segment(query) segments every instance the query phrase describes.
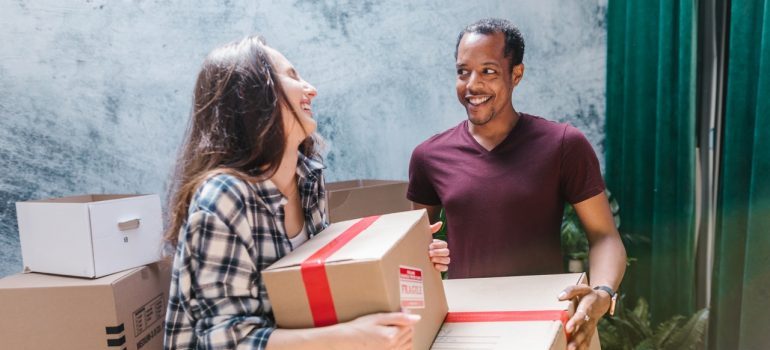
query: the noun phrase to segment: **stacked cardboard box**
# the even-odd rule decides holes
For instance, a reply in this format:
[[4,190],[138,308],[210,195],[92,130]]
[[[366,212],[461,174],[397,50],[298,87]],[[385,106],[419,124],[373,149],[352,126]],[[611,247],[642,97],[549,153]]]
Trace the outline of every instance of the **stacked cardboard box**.
[[2,313],[0,320],[0,348],[17,350],[50,349],[162,349],[163,325],[168,297],[170,273],[170,263],[159,262],[95,279],[77,278],[37,273],[16,274],[0,280],[0,309]]
[[68,349],[162,349],[163,326],[170,279],[170,262],[160,262],[162,235],[160,199],[157,195],[86,195],[17,203],[17,213],[24,268],[25,272],[0,279],[0,338],[4,349],[40,349],[45,348]]
[[155,262],[161,258],[161,244],[162,230],[160,198],[156,195],[85,195],[60,198],[20,202],[16,205],[22,256],[25,271],[94,278]]

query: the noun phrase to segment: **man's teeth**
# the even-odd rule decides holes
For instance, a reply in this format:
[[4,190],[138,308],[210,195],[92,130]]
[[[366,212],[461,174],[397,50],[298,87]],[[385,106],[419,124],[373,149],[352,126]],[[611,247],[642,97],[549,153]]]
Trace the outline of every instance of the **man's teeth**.
[[307,103],[303,103],[302,102],[301,107],[303,110],[307,110],[307,111],[311,110],[311,105]]
[[478,105],[483,103],[490,99],[490,96],[486,96],[484,97],[471,97],[468,99],[470,103],[474,105]]

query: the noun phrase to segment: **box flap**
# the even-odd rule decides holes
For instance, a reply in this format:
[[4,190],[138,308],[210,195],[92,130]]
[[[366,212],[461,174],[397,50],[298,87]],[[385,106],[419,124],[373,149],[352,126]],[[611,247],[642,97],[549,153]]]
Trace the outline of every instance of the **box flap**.
[[125,194],[89,194],[85,195],[81,195],[55,198],[33,200],[26,201],[22,203],[88,203],[112,200],[127,198],[132,197],[139,197],[147,195]]
[[120,272],[103,277],[94,279],[90,278],[85,278],[38,273],[21,273],[13,275],[0,279],[0,289],[46,288],[69,287],[94,286],[109,286],[120,280],[126,276],[131,274],[135,271],[145,267],[139,267]]
[[[413,226],[418,224],[425,225],[425,229],[429,231],[426,210],[414,210],[411,211],[382,215],[367,228],[326,259],[327,264],[351,260],[381,259]],[[298,266],[322,248],[341,235],[360,220],[356,219],[332,224],[320,233],[266,269],[267,271]]]
[[404,181],[388,180],[381,180],[361,179],[352,180],[326,183],[326,188],[327,192],[330,192],[346,190],[365,187],[370,187],[387,185],[401,183]]
[[565,310],[571,310],[573,304],[569,301],[561,301],[557,299],[559,293],[568,286],[579,284],[585,274],[580,273],[565,274],[503,277],[445,280],[444,285],[450,312],[509,311]]

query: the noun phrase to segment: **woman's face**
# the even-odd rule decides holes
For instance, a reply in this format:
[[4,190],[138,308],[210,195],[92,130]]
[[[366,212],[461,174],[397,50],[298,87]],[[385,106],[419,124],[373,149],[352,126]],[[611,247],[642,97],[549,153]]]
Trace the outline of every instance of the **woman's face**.
[[[298,145],[315,131],[317,127],[317,123],[312,117],[312,110],[311,103],[317,94],[316,89],[310,84],[302,79],[291,63],[279,52],[273,48],[267,47],[267,51],[271,58],[275,71],[279,78],[285,94],[290,106],[281,105],[281,113],[283,118],[284,130],[288,141]],[[293,109],[296,113],[298,118],[295,118],[291,110]]]

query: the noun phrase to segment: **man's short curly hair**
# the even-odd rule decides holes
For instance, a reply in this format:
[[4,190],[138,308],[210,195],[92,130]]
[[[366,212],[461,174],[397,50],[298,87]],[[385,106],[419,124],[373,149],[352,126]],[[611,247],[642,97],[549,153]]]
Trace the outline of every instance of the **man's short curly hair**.
[[523,62],[523,58],[525,46],[524,40],[519,29],[514,26],[510,21],[498,18],[484,18],[467,26],[459,33],[455,49],[455,60],[457,57],[459,44],[463,37],[467,33],[477,33],[487,35],[497,33],[503,33],[505,37],[504,56],[510,59],[510,69],[513,70],[513,67]]

